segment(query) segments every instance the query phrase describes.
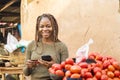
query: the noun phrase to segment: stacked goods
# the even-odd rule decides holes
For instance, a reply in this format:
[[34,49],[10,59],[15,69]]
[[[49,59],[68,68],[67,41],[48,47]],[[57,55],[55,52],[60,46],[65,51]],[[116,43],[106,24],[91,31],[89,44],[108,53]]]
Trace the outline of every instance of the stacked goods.
[[59,76],[63,76],[63,80],[120,80],[120,66],[118,62],[113,58],[108,56],[101,56],[100,54],[96,53],[92,53],[88,55],[88,59],[83,58],[80,62],[76,63],[74,61],[72,58],[69,58],[64,61],[60,64],[53,64],[51,68],[49,68],[49,72],[55,74]]

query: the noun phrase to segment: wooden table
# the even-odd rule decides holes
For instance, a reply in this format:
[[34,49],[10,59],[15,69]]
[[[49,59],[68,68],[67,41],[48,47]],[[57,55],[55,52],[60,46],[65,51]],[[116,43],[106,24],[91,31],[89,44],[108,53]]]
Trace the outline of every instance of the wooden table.
[[0,80],[5,80],[5,76],[6,72],[8,74],[19,74],[20,76],[20,80],[24,80],[23,72],[23,68],[21,67],[0,67],[0,75],[2,75],[2,79]]

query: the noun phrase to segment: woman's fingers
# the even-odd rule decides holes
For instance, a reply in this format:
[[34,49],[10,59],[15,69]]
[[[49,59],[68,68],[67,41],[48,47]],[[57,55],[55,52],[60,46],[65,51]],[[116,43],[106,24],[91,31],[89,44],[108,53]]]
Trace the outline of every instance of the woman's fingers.
[[53,60],[51,61],[47,61],[40,59],[36,60],[28,60],[27,59],[26,64],[28,68],[32,68],[37,66],[39,64],[46,66],[47,68],[51,67],[54,62]]
[[35,62],[31,60],[27,60],[26,63],[27,67],[30,68],[37,66],[36,65],[36,63]]
[[45,65],[47,67],[51,67],[51,65],[55,62],[53,61],[47,61],[41,60],[41,64]]

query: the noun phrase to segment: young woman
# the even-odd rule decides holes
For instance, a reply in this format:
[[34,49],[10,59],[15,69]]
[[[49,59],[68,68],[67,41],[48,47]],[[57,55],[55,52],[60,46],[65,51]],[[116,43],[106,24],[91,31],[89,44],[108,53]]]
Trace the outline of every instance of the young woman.
[[[31,80],[53,80],[50,77],[50,75],[48,69],[53,63],[60,63],[66,59],[67,57],[68,59],[68,50],[65,44],[58,39],[58,25],[56,20],[53,15],[49,14],[43,14],[37,18],[36,30],[35,41],[32,41],[29,45],[26,50],[26,65],[24,69],[24,74],[27,76],[31,75]],[[42,56],[47,56],[45,55],[51,56],[52,60],[51,61],[47,61],[42,59]]]

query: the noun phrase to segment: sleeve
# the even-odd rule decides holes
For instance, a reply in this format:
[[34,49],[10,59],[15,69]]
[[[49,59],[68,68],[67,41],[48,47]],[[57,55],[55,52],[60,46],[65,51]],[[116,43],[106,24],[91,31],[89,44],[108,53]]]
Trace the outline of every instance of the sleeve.
[[[31,55],[33,47],[34,41],[32,41],[28,46],[26,49],[26,52],[25,63],[26,61],[31,59]],[[25,76],[28,76],[32,73],[33,69],[31,69],[27,68],[26,64],[24,68],[23,69],[23,74],[24,72]]]
[[[60,50],[61,48],[60,53],[60,62],[67,60],[65,59],[68,58],[69,54],[68,55],[68,50],[67,46],[63,43],[61,43]],[[52,80],[62,80],[63,78],[63,76],[60,76],[53,74],[50,73],[50,76]]]
[[63,43],[61,47],[60,59],[62,60],[60,60],[61,62],[67,60],[65,59],[69,57],[69,54],[67,46]]

